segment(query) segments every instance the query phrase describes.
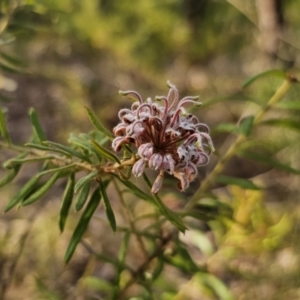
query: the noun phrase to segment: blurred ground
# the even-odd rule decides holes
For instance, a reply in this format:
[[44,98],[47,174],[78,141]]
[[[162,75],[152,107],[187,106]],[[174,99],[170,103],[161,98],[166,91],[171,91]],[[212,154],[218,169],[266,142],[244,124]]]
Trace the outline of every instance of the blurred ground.
[[[70,132],[89,132],[92,128],[83,106],[92,107],[106,126],[112,129],[117,123],[117,110],[130,105],[129,100],[118,95],[119,90],[136,89],[144,98],[167,94],[166,80],[176,84],[181,95],[200,95],[204,108],[190,108],[202,121],[210,126],[217,153],[206,171],[202,170],[199,178],[185,195],[172,190],[173,182],[165,188],[168,193],[165,198],[172,208],[173,195],[186,202],[199,185],[201,180],[234,139],[231,134],[217,129],[220,124],[238,122],[241,117],[257,111],[258,105],[266,103],[281,82],[274,78],[260,80],[247,90],[241,88],[245,79],[264,70],[276,68],[292,71],[298,75],[300,62],[299,21],[300,2],[293,0],[245,0],[217,1],[199,0],[137,1],[124,1],[92,0],[81,2],[73,0],[47,0],[40,3],[36,1],[10,2],[14,10],[8,28],[0,35],[0,41],[16,36],[15,42],[1,45],[0,52],[3,62],[8,63],[4,55],[10,55],[16,60],[9,62],[15,71],[21,69],[26,72],[8,72],[1,67],[0,79],[1,97],[10,97],[11,101],[2,105],[7,108],[8,125],[14,143],[21,144],[30,139],[31,129],[27,114],[30,107],[34,107],[38,113],[49,140],[66,143]],[[244,191],[239,188],[216,186],[214,191],[220,200],[232,205],[234,216],[243,226],[225,222],[211,222],[209,230],[199,235],[200,230],[191,230],[190,236],[182,237],[190,246],[189,253],[201,264],[207,264],[209,270],[223,280],[237,299],[300,299],[299,278],[299,178],[282,171],[278,171],[267,165],[236,157],[226,167],[225,174],[245,178],[252,178],[266,188],[262,191]],[[108,265],[95,260],[83,246],[79,247],[70,265],[63,267],[63,255],[78,216],[73,214],[63,235],[59,234],[57,222],[62,183],[38,204],[2,215],[0,228],[1,282],[3,288],[20,249],[21,255],[5,299],[102,299],[89,276],[111,280],[113,272]],[[281,161],[299,169],[299,128],[260,126],[254,133],[251,142],[268,155],[275,155]],[[121,237],[117,234],[107,234],[111,229],[102,221],[103,211],[99,210],[90,227],[87,238],[95,250],[105,254],[116,253]],[[22,183],[29,179],[35,170],[34,166],[23,170],[15,183],[2,189],[1,209]],[[194,299],[192,294],[188,295],[190,280],[174,272],[163,284],[177,285],[186,289],[185,299]],[[300,123],[299,111],[278,109],[269,114],[268,118],[292,119]],[[300,88],[295,85],[284,100],[299,102]],[[142,259],[138,249],[132,247],[129,261]],[[112,195],[114,208],[119,211],[118,222],[122,225],[123,219],[117,202]],[[11,155],[3,151],[0,155],[1,163]],[[137,204],[136,214],[146,209],[144,204]],[[218,299],[203,292],[202,299]],[[23,248],[22,236],[30,232]],[[203,239],[210,245],[205,249]]]

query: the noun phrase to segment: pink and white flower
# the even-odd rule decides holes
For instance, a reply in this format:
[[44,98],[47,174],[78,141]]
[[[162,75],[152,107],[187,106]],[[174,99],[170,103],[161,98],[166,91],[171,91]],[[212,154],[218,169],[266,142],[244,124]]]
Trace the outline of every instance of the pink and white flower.
[[137,100],[132,104],[131,109],[121,109],[118,114],[120,122],[114,129],[115,138],[112,143],[112,147],[115,152],[121,151],[123,145],[135,145],[139,159],[135,163],[132,168],[132,172],[134,176],[138,177],[142,175],[146,167],[160,172],[153,184],[151,192],[156,194],[160,189],[163,183],[164,171],[179,179],[178,187],[183,192],[196,177],[198,173],[197,168],[208,164],[210,154],[214,149],[207,125],[199,122],[198,118],[192,114],[188,114],[183,106],[190,103],[198,105],[201,103],[195,101],[198,97],[187,96],[180,100],[177,88],[173,85],[168,83],[170,89],[167,96],[160,96],[155,98],[156,101],[163,102],[163,106],[149,98],[144,103],[141,97],[136,91],[128,91],[120,92],[120,95],[129,96]]

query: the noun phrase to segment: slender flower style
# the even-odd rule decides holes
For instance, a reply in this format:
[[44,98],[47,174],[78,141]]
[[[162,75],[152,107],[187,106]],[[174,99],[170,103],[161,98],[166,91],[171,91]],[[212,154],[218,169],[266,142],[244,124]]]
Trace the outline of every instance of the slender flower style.
[[[179,96],[177,88],[172,84],[168,82],[169,91],[167,96],[157,96],[154,102],[150,97],[144,102],[139,94],[134,91],[121,91],[120,94],[124,96],[129,96],[137,100],[132,104],[131,109],[121,109],[118,115],[121,122],[113,129],[115,137],[112,143],[112,147],[115,152],[121,151],[123,145],[129,145],[134,144],[137,149],[138,159],[132,167],[132,174],[137,177],[141,176],[147,167],[160,172],[153,184],[151,192],[156,193],[161,189],[165,171],[179,179],[178,187],[182,191],[186,190],[191,182],[195,179],[198,173],[197,168],[208,164],[210,154],[214,149],[207,125],[199,122],[196,116],[187,113],[184,107],[187,104],[201,105],[201,103],[196,101],[198,97],[187,96],[179,100]],[[162,106],[157,102],[163,102]]]

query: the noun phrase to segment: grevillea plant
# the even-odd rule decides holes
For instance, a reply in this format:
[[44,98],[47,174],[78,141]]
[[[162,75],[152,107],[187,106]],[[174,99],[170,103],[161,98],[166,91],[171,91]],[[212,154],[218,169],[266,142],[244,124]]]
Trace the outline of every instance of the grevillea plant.
[[[75,228],[65,254],[65,263],[69,262],[80,242],[98,259],[110,264],[114,267],[114,279],[110,282],[106,282],[106,289],[102,293],[103,299],[124,299],[135,296],[139,299],[153,299],[155,282],[169,265],[189,276],[200,276],[202,284],[221,299],[232,299],[231,295],[222,282],[193,260],[179,234],[189,229],[188,216],[204,222],[219,215],[224,203],[213,200],[216,209],[207,214],[207,208],[202,201],[211,190],[212,185],[216,182],[240,186],[246,189],[257,189],[261,188],[250,180],[220,175],[226,164],[241,148],[246,156],[246,142],[254,127],[261,123],[265,115],[287,92],[297,79],[280,71],[269,71],[251,79],[246,86],[262,76],[277,76],[285,79],[269,101],[255,116],[251,115],[240,120],[238,124],[230,127],[230,131],[237,136],[227,151],[220,155],[215,165],[201,183],[200,187],[190,198],[184,193],[179,194],[187,200],[175,211],[170,209],[164,202],[164,175],[169,174],[177,178],[179,191],[188,191],[190,183],[197,177],[198,168],[208,164],[214,149],[208,126],[188,111],[187,105],[200,105],[196,97],[187,96],[181,99],[175,86],[168,81],[169,93],[165,96],[159,96],[154,99],[148,98],[144,101],[138,92],[133,91],[119,92],[124,96],[133,98],[134,102],[126,108],[120,110],[118,115],[120,123],[115,126],[112,133],[101,124],[94,113],[88,107],[86,110],[96,130],[88,134],[70,135],[68,146],[47,140],[35,110],[31,109],[29,114],[34,134],[30,141],[23,146],[16,145],[12,143],[2,110],[0,110],[0,126],[3,139],[0,143],[1,147],[19,154],[3,163],[8,173],[0,182],[1,187],[11,182],[17,175],[24,164],[35,162],[40,165],[39,173],[33,175],[8,202],[5,208],[5,213],[15,207],[21,207],[32,204],[43,197],[57,181],[66,178],[66,183],[59,215],[59,229],[63,232],[72,204],[76,212],[84,209]],[[111,231],[124,233],[118,257],[110,257],[94,252],[84,241],[83,237],[91,219],[102,201]],[[107,188],[113,185],[127,216],[128,224],[120,226],[114,212],[111,197]],[[138,265],[126,261],[126,255],[132,241],[131,236],[135,236],[135,240],[144,258]],[[153,208],[153,213],[135,216],[128,205],[128,200],[136,202],[143,201]],[[299,171],[268,158],[264,160],[271,165],[298,174]],[[140,230],[137,224],[138,219],[148,219],[148,226]],[[148,169],[154,170],[156,177],[152,180],[147,177]],[[143,180],[132,180],[131,173],[135,177],[142,177]],[[120,276],[125,270],[127,274],[126,279]],[[137,287],[131,290],[132,285]],[[256,156],[258,160],[262,157]]]

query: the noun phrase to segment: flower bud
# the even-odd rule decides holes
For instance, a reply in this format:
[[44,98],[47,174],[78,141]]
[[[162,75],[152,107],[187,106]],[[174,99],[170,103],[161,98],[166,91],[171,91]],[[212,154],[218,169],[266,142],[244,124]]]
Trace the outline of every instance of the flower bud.
[[164,176],[164,172],[162,171],[160,171],[159,175],[157,177],[154,182],[152,186],[151,192],[154,194],[155,194],[161,189],[163,181]]
[[132,174],[136,177],[138,177],[142,175],[144,171],[146,164],[145,160],[141,159],[140,159],[133,165],[132,170]]
[[124,123],[119,123],[113,130],[113,131],[116,137],[117,136],[121,136],[125,134],[126,132],[126,128],[127,130],[128,125]]
[[171,174],[173,174],[175,167],[175,162],[170,154],[168,154],[164,156],[163,161],[163,169],[165,170]]
[[115,138],[112,143],[112,147],[115,152],[117,152],[121,150],[121,145],[126,142],[125,138],[123,136],[119,136]]
[[163,158],[161,154],[157,153],[154,153],[149,160],[149,168],[152,169],[156,170],[160,168],[163,162]]

